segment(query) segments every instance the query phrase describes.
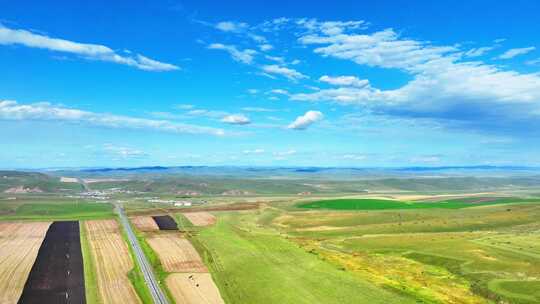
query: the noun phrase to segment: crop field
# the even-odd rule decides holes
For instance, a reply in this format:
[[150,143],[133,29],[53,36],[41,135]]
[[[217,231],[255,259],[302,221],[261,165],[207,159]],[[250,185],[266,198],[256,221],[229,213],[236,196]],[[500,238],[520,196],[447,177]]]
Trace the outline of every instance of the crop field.
[[195,304],[199,303],[214,304],[220,304],[224,302],[220,295],[219,291],[215,285],[210,274],[208,273],[173,273],[167,277],[166,282],[177,303],[191,303]]
[[23,290],[27,278],[38,253],[41,244],[50,225],[50,222],[39,222],[29,223],[13,222],[11,223],[0,223],[0,303],[8,304],[17,302]]
[[134,288],[128,278],[128,273],[134,266],[126,244],[123,239],[120,232],[119,225],[116,220],[93,220],[85,222],[86,235],[89,242],[92,256],[93,264],[95,268],[96,276],[100,298],[100,303],[141,303]]
[[445,200],[433,202],[429,201],[425,202],[421,201],[412,202],[384,199],[340,199],[324,200],[298,204],[297,206],[301,208],[312,209],[357,210],[381,210],[404,209],[429,209],[433,208],[448,209],[458,209],[486,205],[518,203],[527,203],[525,202],[535,203],[540,202],[540,199],[501,198],[478,197],[474,198],[464,198]]
[[163,233],[165,234],[154,235],[147,238],[147,242],[158,255],[165,272],[207,272],[207,270],[199,255],[188,240],[184,238],[183,239],[179,233]]
[[216,220],[215,216],[210,213],[206,212],[192,212],[190,213],[185,213],[183,214],[193,225],[198,226],[207,226],[215,224]]
[[131,218],[130,219],[132,224],[140,231],[146,232],[151,231],[158,231],[159,229],[155,221],[152,217],[148,216],[136,216]]
[[65,202],[51,201],[41,202],[37,200],[29,200],[29,202],[13,206],[10,213],[0,214],[0,219],[19,220],[69,220],[84,219],[107,218],[112,218],[114,215],[112,205],[107,203],[95,203],[81,202],[79,203],[71,201]]
[[64,303],[68,298],[70,302],[79,303],[85,303],[86,299],[83,262],[80,238],[79,222],[75,221],[56,221],[51,224],[39,249],[38,254],[27,279],[19,301],[21,303]]
[[159,230],[164,230],[177,231],[178,229],[177,223],[175,221],[171,216],[167,215],[162,215],[164,216],[154,216],[152,217],[155,222],[159,228]]

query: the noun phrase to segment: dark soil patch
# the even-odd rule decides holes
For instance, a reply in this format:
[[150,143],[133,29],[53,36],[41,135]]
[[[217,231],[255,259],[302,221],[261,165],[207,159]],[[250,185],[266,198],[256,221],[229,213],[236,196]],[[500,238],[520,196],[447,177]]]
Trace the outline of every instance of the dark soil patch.
[[173,218],[171,216],[167,215],[162,215],[164,216],[152,216],[152,217],[158,226],[160,230],[178,230],[178,228],[177,224]]
[[83,264],[80,241],[80,236],[79,223],[76,221],[63,221],[59,222],[54,222],[49,228],[38,252],[38,255],[27,280],[22,294],[18,302],[19,304],[48,303],[86,303]]

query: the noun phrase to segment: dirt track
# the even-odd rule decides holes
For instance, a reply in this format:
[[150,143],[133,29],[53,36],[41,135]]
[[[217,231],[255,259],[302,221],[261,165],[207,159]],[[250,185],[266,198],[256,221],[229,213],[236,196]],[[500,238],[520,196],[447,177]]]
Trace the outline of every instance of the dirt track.
[[104,304],[115,303],[141,303],[131,283],[128,278],[127,273],[134,267],[127,246],[121,236],[118,223],[114,220],[97,220],[84,222],[90,247],[92,252],[94,264],[96,271],[98,287],[101,299]]
[[208,271],[206,267],[203,263],[199,255],[188,240],[181,237],[180,233],[164,233],[148,237],[147,241],[152,248],[158,255],[165,271],[170,272],[206,272]]
[[35,222],[33,223],[0,223],[0,303],[7,304],[17,303],[22,292],[27,278],[38,253],[41,244],[50,225],[50,222]]
[[197,304],[201,303],[216,304],[222,304],[224,302],[220,295],[219,291],[215,285],[209,273],[174,273],[167,277],[166,282],[177,304],[178,303]]
[[82,254],[81,249],[79,223],[76,221],[64,221],[51,224],[42,243],[37,256],[18,303],[26,304],[31,303],[41,304],[44,303],[85,303],[85,289]]

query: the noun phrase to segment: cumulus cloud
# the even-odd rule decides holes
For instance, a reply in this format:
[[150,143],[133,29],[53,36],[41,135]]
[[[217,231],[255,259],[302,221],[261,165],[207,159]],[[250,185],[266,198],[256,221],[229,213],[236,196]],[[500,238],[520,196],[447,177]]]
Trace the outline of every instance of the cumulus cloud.
[[213,43],[208,46],[209,49],[219,50],[223,50],[229,53],[233,59],[233,60],[246,64],[250,64],[253,62],[254,56],[257,52],[256,51],[251,49],[239,50],[236,46],[232,45],[226,45],[219,43]]
[[341,76],[333,77],[325,75],[319,78],[319,80],[323,82],[325,82],[332,85],[341,86],[366,87],[365,86],[369,85],[369,80],[365,79],[360,79],[354,76]]
[[308,78],[307,76],[293,69],[277,65],[265,65],[261,67],[263,68],[262,69],[265,73],[279,75],[284,77],[292,81],[296,81],[300,79]]
[[222,118],[221,121],[228,124],[241,125],[245,125],[251,123],[250,119],[246,116],[242,114],[231,114],[233,115],[228,115]]
[[0,102],[0,120],[21,120],[52,121],[67,122],[77,124],[84,124],[94,126],[131,129],[150,130],[182,134],[197,134],[226,135],[222,129],[172,122],[167,120],[160,120],[140,118],[135,117],[92,112],[52,105],[48,103],[20,104],[15,101],[4,100]]
[[297,117],[295,121],[288,125],[287,129],[303,130],[307,129],[310,126],[314,123],[315,123],[323,119],[324,115],[319,111],[309,111],[304,114],[304,115]]
[[0,24],[0,45],[23,45],[27,47],[45,49],[52,51],[74,54],[86,59],[105,61],[134,67],[141,70],[150,71],[169,71],[180,69],[175,65],[158,61],[139,54],[132,55],[131,52],[124,52],[121,54],[106,46],[97,44],[92,44],[80,43],[62,39],[54,38],[19,29],[17,30],[8,28]]
[[533,47],[526,47],[524,48],[516,48],[507,50],[507,51],[499,56],[497,57],[500,59],[510,59],[520,55],[523,55],[533,51],[537,48]]
[[[324,57],[332,57],[352,61],[360,65],[400,70],[410,75],[412,79],[406,84],[395,89],[382,90],[367,84],[365,87],[341,86],[309,93],[291,94],[290,99],[305,101],[326,101],[367,106],[381,113],[403,116],[424,117],[458,120],[480,128],[482,124],[491,124],[491,130],[495,129],[494,123],[509,125],[509,121],[536,121],[540,113],[540,75],[534,73],[528,74],[507,70],[478,61],[466,61],[464,54],[457,46],[435,46],[428,42],[404,38],[391,29],[387,29],[369,34],[343,33],[334,35],[326,35],[319,29],[299,37],[299,42],[307,46],[315,46],[314,52]],[[518,128],[514,123],[512,128]]]

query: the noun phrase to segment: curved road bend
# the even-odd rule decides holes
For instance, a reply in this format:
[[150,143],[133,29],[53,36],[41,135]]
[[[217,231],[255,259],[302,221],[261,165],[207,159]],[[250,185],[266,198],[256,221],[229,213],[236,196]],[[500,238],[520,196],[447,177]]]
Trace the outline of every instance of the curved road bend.
[[161,304],[169,304],[169,303],[164,293],[161,289],[152,269],[152,267],[144,254],[127,218],[122,207],[116,204],[116,210],[120,218],[122,224],[127,234],[128,238],[137,260],[138,265],[139,265],[144,277],[146,285],[147,285],[153,299],[154,303]]

